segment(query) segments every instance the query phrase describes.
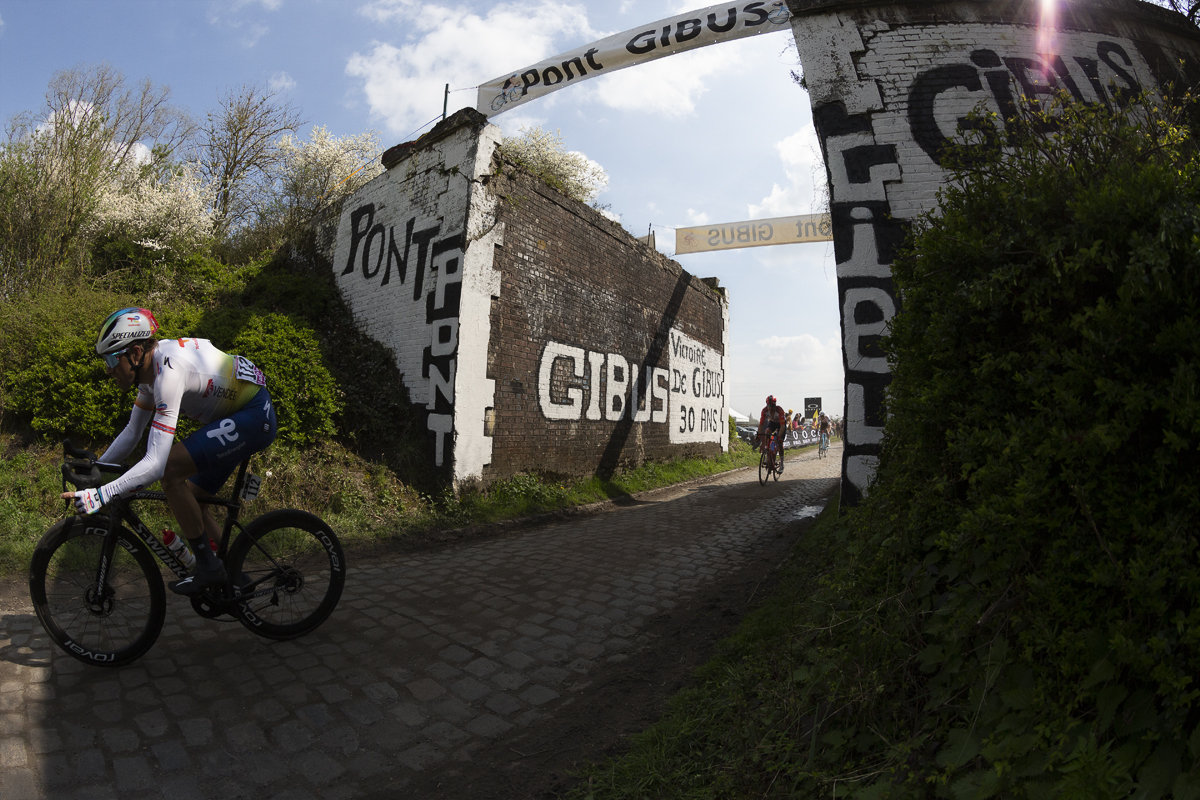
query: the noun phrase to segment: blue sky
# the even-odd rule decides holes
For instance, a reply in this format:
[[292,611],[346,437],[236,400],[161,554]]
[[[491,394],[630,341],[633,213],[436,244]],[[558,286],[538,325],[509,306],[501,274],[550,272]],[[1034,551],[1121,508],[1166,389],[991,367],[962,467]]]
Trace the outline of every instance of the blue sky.
[[[452,84],[451,111],[476,102],[471,86],[602,37],[705,5],[701,2],[520,0],[508,3],[382,0],[0,0],[0,120],[43,106],[46,86],[57,69],[108,61],[134,83],[145,78],[171,87],[173,101],[201,118],[227,87],[260,82],[283,90],[312,126],[323,125],[338,136],[377,130],[384,147],[406,140],[427,122],[441,115],[444,84]],[[806,94],[789,76],[800,65],[786,32],[694,50],[574,86],[494,118],[507,135],[530,123],[561,132],[565,144],[606,168],[610,184],[600,198],[636,236],[654,228],[660,251],[674,254],[674,227],[820,211],[824,176]],[[821,396],[826,409],[841,415],[843,390],[835,271],[831,243],[819,243],[684,255],[677,259],[693,275],[719,277],[731,299],[730,405],[755,416],[768,391],[794,409],[808,396]]]

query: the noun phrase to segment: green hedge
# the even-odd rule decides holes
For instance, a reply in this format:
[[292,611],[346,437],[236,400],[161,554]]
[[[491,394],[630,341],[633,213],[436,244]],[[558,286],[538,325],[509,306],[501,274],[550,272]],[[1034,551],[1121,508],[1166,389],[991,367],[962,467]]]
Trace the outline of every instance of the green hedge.
[[230,351],[245,356],[268,376],[268,388],[271,392],[279,422],[280,438],[294,444],[305,444],[336,435],[337,431],[334,421],[343,409],[340,393],[329,371],[323,366],[320,346],[312,331],[281,313],[250,317],[230,346]]
[[[674,702],[671,718],[641,736],[626,759],[594,769],[578,797],[803,797],[1105,800],[1109,798],[1200,798],[1200,320],[1200,152],[1185,120],[1199,108],[1139,101],[1122,110],[1080,105],[1006,124],[1006,150],[960,151],[939,211],[921,219],[892,273],[904,304],[884,343],[893,369],[879,471],[862,505],[812,532],[798,548],[797,582],[746,627],[740,642],[698,676],[702,686]],[[972,129],[981,133],[997,121],[980,116]]]
[[[104,371],[103,363],[94,353],[94,332],[47,336],[20,365],[6,375],[8,411],[25,418],[32,429],[47,436],[79,435],[100,440],[114,436],[127,418],[133,399],[133,391],[122,393]],[[339,391],[323,360],[319,344],[312,331],[288,316],[273,314],[240,314],[236,332],[226,349],[250,359],[266,374],[279,419],[281,439],[294,444],[304,444],[337,434],[335,420],[343,408]],[[163,326],[165,333],[178,335],[178,320],[191,315],[167,313],[164,317],[176,324]]]
[[[111,311],[126,306],[150,306],[161,324],[160,339],[193,336],[209,339],[223,350],[248,357],[266,373],[279,416],[281,439],[297,446],[338,435],[338,423],[344,411],[343,391],[326,365],[318,319],[337,317],[332,311],[339,302],[333,283],[288,270],[285,264],[267,260],[242,266],[228,266],[196,254],[169,264],[150,265],[135,244],[104,241],[100,289],[50,289],[0,307],[10,324],[0,333],[0,393],[5,419],[48,437],[74,436],[103,442],[112,438],[124,424],[133,400],[133,391],[122,394],[108,377],[93,348],[97,328]],[[156,301],[127,292],[141,275],[151,288],[172,287]],[[300,309],[300,313],[282,313],[284,308]],[[182,420],[182,433],[191,425]],[[147,275],[154,266],[160,272]]]
[[823,729],[820,775],[878,773],[847,788],[857,797],[899,797],[1200,797],[1200,335],[1200,156],[1181,115],[1140,104],[1117,114],[1101,106],[1069,106],[1057,121],[1025,125],[1007,155],[975,152],[956,172],[957,187],[943,192],[941,215],[923,218],[910,252],[892,267],[904,304],[885,344],[894,368],[878,477],[863,507],[850,516],[850,549],[857,565],[829,579],[846,608],[833,610],[833,631],[806,637],[813,675],[826,671],[810,690],[841,710]]

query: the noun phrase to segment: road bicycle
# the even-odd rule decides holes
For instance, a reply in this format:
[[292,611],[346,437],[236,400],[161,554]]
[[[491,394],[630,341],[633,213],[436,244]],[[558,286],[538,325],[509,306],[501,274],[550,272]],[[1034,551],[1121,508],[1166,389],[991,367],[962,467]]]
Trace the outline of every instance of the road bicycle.
[[820,433],[820,442],[818,450],[818,457],[823,458],[827,457],[829,446],[829,435],[826,433]]
[[[186,577],[189,568],[147,528],[131,507],[135,501],[166,501],[163,491],[142,491],[112,501],[94,516],[69,516],[48,529],[37,545],[29,568],[30,595],[39,621],[55,644],[74,658],[94,666],[119,667],[143,656],[159,637],[167,609],[163,573],[154,561],[155,555],[175,577]],[[232,581],[210,588],[191,598],[192,608],[204,618],[233,617],[257,635],[282,641],[305,635],[323,623],[336,607],[345,583],[346,563],[341,544],[332,529],[316,515],[293,509],[271,511],[243,525],[237,520],[243,504],[255,499],[262,479],[249,473],[247,459],[240,464],[231,499],[201,498],[199,502],[226,508],[222,538],[216,551]],[[63,489],[69,484],[79,489],[102,486],[101,473],[120,474],[128,468],[98,461],[95,455],[64,442]]]
[[765,485],[770,477],[777,481],[783,470],[784,454],[778,443],[778,438],[773,434],[762,434],[770,437],[769,445],[763,449],[760,456],[759,473],[760,485]]

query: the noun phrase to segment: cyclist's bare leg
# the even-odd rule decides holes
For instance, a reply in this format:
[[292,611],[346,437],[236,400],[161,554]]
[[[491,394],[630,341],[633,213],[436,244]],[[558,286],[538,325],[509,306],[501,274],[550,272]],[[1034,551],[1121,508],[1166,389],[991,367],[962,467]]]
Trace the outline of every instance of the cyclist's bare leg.
[[198,539],[206,529],[202,509],[187,479],[196,474],[198,470],[190,454],[181,442],[175,442],[170,452],[161,482],[170,510],[175,517],[185,538],[192,540]]
[[[170,510],[175,517],[183,534],[197,558],[197,569],[209,574],[219,574],[223,580],[224,573],[221,563],[207,545],[208,520],[215,526],[215,521],[209,513],[207,520],[188,479],[199,472],[190,454],[181,442],[176,442],[172,447],[161,482]],[[175,581],[170,586],[174,591],[179,582]]]
[[[201,504],[200,506],[203,523],[203,531],[205,536],[220,545],[223,537],[223,530],[213,515],[209,506]],[[188,480],[187,486],[196,498],[204,498],[213,497],[211,493]]]

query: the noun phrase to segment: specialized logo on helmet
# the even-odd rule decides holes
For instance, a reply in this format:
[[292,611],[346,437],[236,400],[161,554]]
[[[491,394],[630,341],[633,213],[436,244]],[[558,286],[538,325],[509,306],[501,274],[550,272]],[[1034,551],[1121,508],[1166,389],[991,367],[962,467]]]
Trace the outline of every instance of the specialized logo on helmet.
[[157,333],[159,326],[152,313],[148,309],[132,307],[120,310],[109,316],[101,326],[95,347],[97,354],[104,355],[121,349],[125,341],[143,339]]

